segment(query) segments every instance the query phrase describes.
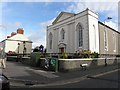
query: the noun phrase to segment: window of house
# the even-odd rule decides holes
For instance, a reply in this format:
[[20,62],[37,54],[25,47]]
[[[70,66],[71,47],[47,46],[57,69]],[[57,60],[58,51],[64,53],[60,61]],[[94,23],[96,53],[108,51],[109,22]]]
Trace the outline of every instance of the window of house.
[[50,33],[49,36],[49,41],[50,49],[52,49],[52,36],[53,38],[52,33]]
[[78,46],[81,47],[83,46],[83,32],[82,27],[80,23],[78,23],[77,28],[77,34],[78,42]]

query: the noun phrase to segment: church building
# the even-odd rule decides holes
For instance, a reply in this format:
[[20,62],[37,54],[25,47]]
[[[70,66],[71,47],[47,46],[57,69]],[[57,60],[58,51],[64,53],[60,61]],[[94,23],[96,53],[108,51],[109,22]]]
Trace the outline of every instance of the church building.
[[92,11],[87,8],[87,9],[77,14],[66,12],[61,12],[58,16],[53,22],[52,25],[48,26],[47,27],[47,44],[46,42],[47,53],[60,53],[64,52],[69,53],[74,53],[80,50],[89,50],[92,52],[96,52],[100,54],[106,54],[107,51],[107,54],[120,54],[120,32],[117,31],[108,26],[103,23],[99,21],[98,20],[98,14]]

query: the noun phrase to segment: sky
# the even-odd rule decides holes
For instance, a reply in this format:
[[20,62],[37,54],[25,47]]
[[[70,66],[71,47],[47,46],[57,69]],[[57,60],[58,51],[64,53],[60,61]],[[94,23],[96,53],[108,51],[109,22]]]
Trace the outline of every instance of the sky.
[[32,42],[33,41],[32,47],[40,46],[42,44],[45,48],[46,46],[46,27],[52,23],[55,19],[62,11],[74,13],[76,14],[88,8],[93,11],[97,13],[98,13],[99,19],[99,21],[104,22],[104,20],[108,17],[112,17],[112,20],[106,20],[106,24],[118,31],[118,1],[120,0],[109,0],[109,2],[107,2],[104,0],[56,0],[58,1],[52,0],[12,0],[1,0],[0,5],[0,41],[1,41],[11,34],[11,32],[16,32],[17,28],[23,28],[25,32],[24,31],[25,36],[29,38]]

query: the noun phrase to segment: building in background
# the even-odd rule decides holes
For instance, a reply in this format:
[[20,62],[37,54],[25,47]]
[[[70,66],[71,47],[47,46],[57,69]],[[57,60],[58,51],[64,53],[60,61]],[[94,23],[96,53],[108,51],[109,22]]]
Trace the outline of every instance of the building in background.
[[7,36],[7,39],[4,40],[0,42],[0,47],[3,48],[4,52],[7,53],[13,52],[14,53],[20,54],[31,53],[32,49],[32,41],[27,38],[24,34],[24,30],[22,28],[18,28],[17,31],[18,32],[12,32],[10,36]]
[[[98,22],[99,34],[100,48],[100,54],[116,54],[114,55],[119,54],[120,56],[120,32],[119,32],[108,26],[101,22]],[[105,49],[105,45],[104,38],[105,40],[104,31],[104,27],[105,25],[107,40],[107,52]]]
[[[58,16],[53,22],[52,25],[48,26],[47,29],[47,41],[46,45],[47,49],[47,53],[59,53],[63,52],[70,53],[74,53],[80,50],[89,50],[93,52],[96,52],[100,54],[120,54],[119,46],[120,44],[120,32],[117,31],[113,29],[106,25],[105,25],[99,21],[98,20],[98,14],[95,13],[87,8],[87,9],[77,14],[65,12],[61,12]],[[105,45],[104,38],[105,40],[104,33],[104,28],[106,28],[107,34],[107,53],[105,49]]]

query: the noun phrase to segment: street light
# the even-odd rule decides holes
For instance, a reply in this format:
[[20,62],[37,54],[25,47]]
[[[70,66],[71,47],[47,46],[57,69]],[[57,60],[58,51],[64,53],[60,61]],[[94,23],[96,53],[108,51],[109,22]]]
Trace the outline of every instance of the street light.
[[105,66],[107,66],[107,37],[106,32],[107,34],[105,27],[105,21],[108,20],[113,19],[111,17],[107,17],[104,21],[104,37],[105,37],[104,41],[105,45],[104,43],[105,47],[104,45],[105,49],[105,55],[106,53],[105,58]]

